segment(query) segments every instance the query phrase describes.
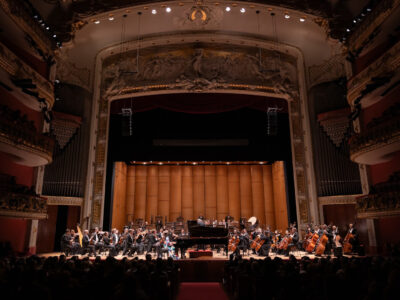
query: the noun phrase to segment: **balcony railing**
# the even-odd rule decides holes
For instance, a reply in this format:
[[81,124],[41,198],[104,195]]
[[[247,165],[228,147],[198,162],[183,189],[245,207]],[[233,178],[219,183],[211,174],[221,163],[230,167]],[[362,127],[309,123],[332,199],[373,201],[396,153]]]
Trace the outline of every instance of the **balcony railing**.
[[369,164],[374,164],[390,160],[390,154],[396,151],[400,150],[400,118],[397,117],[381,123],[368,129],[362,133],[354,136],[350,139],[350,156],[352,160],[358,163]]
[[16,193],[0,193],[0,216],[3,216],[19,218],[42,219],[47,218],[47,202],[46,198],[39,197],[35,195],[31,195]]
[[[16,156],[21,156],[21,159],[27,159],[28,155],[24,155],[25,151],[41,158],[40,160],[28,162],[28,165],[34,166],[46,164],[51,162],[54,148],[54,140],[51,138],[35,131],[28,127],[20,124],[16,121],[13,121],[2,116],[0,119],[0,144],[5,144],[12,151],[5,151],[2,146],[0,149],[4,151]],[[12,150],[15,149],[15,152]]]

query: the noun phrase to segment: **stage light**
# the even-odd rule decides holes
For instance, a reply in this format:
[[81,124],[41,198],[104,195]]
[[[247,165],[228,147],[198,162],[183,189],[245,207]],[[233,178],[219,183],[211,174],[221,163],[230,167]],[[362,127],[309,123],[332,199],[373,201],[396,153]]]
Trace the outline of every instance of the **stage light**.
[[346,32],[350,32],[351,31],[348,27],[346,30]]
[[154,15],[157,14],[157,10],[155,9],[153,9],[151,13]]
[[300,20],[300,22],[305,22],[305,18],[302,17],[298,20]]
[[113,16],[109,16],[108,20],[111,21],[115,20],[114,19],[114,17]]
[[172,11],[170,7],[166,7],[166,12],[169,13]]
[[373,9],[370,8],[365,9],[369,12]]
[[357,19],[356,21],[354,18],[353,23],[357,23]]
[[50,27],[48,26],[47,25],[46,30],[50,30]]
[[38,19],[38,15],[34,15],[34,18],[37,19]]
[[56,38],[58,36],[55,34],[54,33],[53,38]]
[[100,24],[100,20],[96,20],[95,19],[94,24]]
[[228,6],[225,8],[226,12],[230,12],[231,10],[232,9]]
[[285,16],[284,14],[285,19],[290,19],[290,15],[286,13],[285,12]]
[[246,11],[246,9],[245,8],[241,8],[240,11],[241,13],[245,13]]

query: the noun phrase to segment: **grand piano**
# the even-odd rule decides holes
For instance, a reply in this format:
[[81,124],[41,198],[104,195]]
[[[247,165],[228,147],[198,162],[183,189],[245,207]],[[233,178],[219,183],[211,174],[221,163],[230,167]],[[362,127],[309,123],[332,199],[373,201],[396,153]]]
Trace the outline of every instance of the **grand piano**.
[[219,245],[223,246],[228,256],[228,244],[229,240],[227,228],[209,226],[207,225],[203,226],[199,226],[195,220],[188,220],[188,237],[177,237],[175,247],[177,249],[181,249],[181,256],[185,251],[186,249],[195,245]]

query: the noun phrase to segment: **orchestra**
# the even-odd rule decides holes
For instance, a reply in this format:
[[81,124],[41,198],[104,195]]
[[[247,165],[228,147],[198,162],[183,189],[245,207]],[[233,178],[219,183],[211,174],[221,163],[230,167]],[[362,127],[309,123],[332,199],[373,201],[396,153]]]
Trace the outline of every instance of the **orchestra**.
[[[357,253],[360,246],[358,233],[351,222],[346,233],[339,232],[338,226],[331,224],[312,225],[308,224],[302,235],[303,239],[299,240],[299,233],[295,222],[283,231],[279,229],[272,231],[269,226],[260,226],[255,217],[250,218],[247,225],[242,221],[234,223],[231,216],[222,221],[209,220],[199,217],[196,225],[203,227],[220,227],[229,229],[229,242],[226,246],[226,253],[230,252],[234,256],[256,255],[265,257],[271,254],[287,256],[294,251],[300,251],[317,256],[332,255],[339,257],[345,254],[352,254]],[[61,251],[67,255],[86,254],[90,256],[105,255],[114,256],[121,255],[131,257],[135,255],[152,254],[160,258],[170,257],[177,260],[179,249],[176,245],[177,239],[190,239],[189,234],[184,227],[177,229],[173,227],[164,225],[159,221],[153,228],[145,222],[136,226],[133,222],[124,227],[121,234],[116,227],[109,232],[95,227],[90,235],[88,230],[84,230],[82,235],[79,228],[76,234],[74,229],[67,229],[61,238]],[[220,253],[220,249],[225,245],[210,244],[211,249]],[[181,257],[184,258],[186,249],[180,247]],[[204,245],[198,245],[196,249],[204,249]]]

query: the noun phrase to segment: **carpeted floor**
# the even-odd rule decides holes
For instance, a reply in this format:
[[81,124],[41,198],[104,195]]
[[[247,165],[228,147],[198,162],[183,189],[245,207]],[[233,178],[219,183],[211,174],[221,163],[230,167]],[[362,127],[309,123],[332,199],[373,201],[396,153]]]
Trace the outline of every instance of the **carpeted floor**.
[[215,282],[181,282],[180,289],[177,300],[228,300],[228,298],[220,284],[221,283]]

